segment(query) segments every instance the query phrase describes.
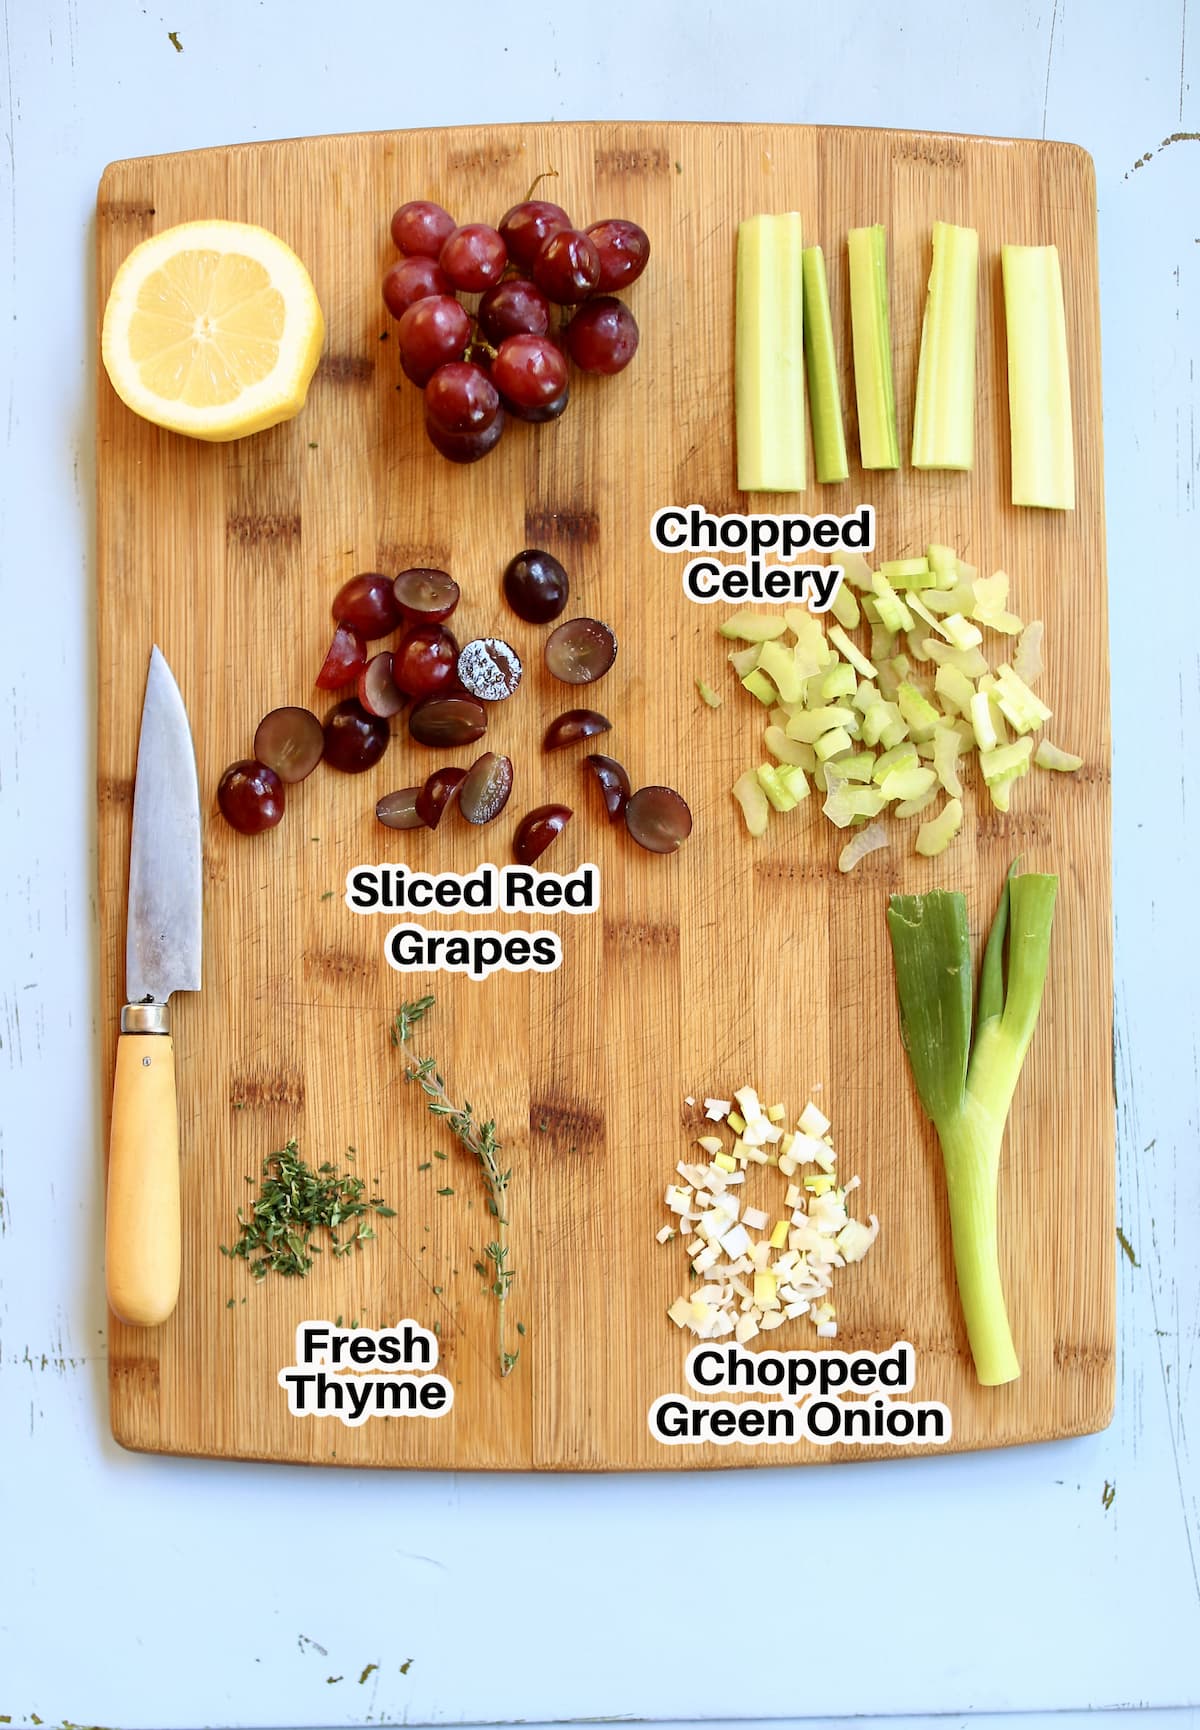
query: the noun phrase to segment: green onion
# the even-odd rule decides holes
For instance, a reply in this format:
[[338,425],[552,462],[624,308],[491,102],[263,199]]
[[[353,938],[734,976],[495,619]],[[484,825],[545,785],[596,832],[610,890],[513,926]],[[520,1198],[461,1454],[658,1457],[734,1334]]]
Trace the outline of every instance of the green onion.
[[896,469],[900,464],[892,363],[886,256],[886,232],[882,225],[849,230],[848,243],[852,337],[861,463],[863,469]]
[[935,221],[933,227],[931,272],[922,330],[913,425],[912,462],[913,468],[967,470],[973,467],[974,439],[978,256],[978,231]]
[[1001,250],[1008,351],[1008,373],[1012,466],[1012,502],[1016,505],[1073,510],[1075,501],[1072,415],[1062,279],[1057,248],[1004,245]]
[[823,251],[819,246],[804,248],[802,255],[803,298],[803,335],[813,439],[814,462],[817,478],[822,483],[844,482],[849,474],[844,432],[838,368]]
[[735,333],[735,391],[738,485],[741,491],[802,491],[806,486],[802,310],[802,228],[799,213],[754,216],[738,225]]
[[901,1035],[922,1105],[937,1130],[944,1159],[958,1287],[978,1380],[987,1387],[1015,1380],[1020,1371],[1007,1316],[998,1259],[998,1187],[1000,1154],[1011,1102],[1039,1014],[1047,970],[1058,877],[1009,872],[982,964],[975,1029],[972,1037],[972,973],[966,899],[959,891],[891,896],[887,915],[897,981]]

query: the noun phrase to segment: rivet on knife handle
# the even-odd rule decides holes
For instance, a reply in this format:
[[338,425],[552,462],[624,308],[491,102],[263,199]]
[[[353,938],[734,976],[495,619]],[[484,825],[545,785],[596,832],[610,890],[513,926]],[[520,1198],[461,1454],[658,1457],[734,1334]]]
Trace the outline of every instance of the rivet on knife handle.
[[160,1031],[122,1031],[118,1039],[109,1152],[106,1240],[106,1282],[109,1305],[120,1319],[132,1325],[155,1326],[166,1320],[175,1308],[180,1282],[180,1199],[178,1122],[173,1045],[164,1006],[128,1006],[122,1015],[122,1027],[142,1023]]

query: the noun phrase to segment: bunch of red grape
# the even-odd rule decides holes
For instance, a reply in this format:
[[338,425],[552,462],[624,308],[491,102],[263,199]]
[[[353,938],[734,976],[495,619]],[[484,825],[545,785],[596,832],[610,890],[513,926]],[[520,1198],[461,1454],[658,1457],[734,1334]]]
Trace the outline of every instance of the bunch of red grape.
[[[397,320],[400,363],[405,375],[423,390],[426,432],[437,451],[460,464],[478,460],[498,443],[508,413],[529,423],[557,419],[570,400],[568,358],[585,373],[614,374],[626,368],[636,352],[640,335],[632,312],[612,291],[632,285],[646,268],[651,246],[643,228],[628,220],[607,218],[579,231],[559,204],[529,198],[511,208],[496,228],[478,222],[459,226],[441,206],[423,199],[406,203],[392,216],[391,235],[402,258],[387,271],[383,283],[384,304]],[[458,296],[480,296],[472,314]]]

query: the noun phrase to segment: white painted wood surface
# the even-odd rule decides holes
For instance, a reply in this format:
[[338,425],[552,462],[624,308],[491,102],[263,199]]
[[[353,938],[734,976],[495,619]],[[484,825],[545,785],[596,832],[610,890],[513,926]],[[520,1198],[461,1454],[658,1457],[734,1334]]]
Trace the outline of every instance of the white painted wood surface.
[[[1197,351],[1200,346],[1200,110],[1184,0],[1115,3],[826,0],[785,9],[761,0],[706,6],[625,0],[528,16],[463,0],[454,8],[269,1],[6,0],[0,54],[0,591],[0,839],[4,900],[0,950],[0,1709],[16,1724],[295,1726],[624,1717],[671,1719],[1195,1706],[1200,1696],[1200,1381],[1200,1060],[1197,1055],[1200,643],[1196,620]],[[300,133],[549,116],[860,122],[1071,138],[1095,154],[1100,198],[1115,742],[1119,1217],[1139,1265],[1120,1254],[1120,1393],[1112,1430],[1085,1441],[985,1455],[804,1472],[604,1480],[385,1476],[187,1463],[122,1455],[106,1432],[102,1277],[93,904],[92,332],[91,203],[102,164],[117,156]],[[775,1566],[814,1555],[830,1588],[816,1606],[782,1603],[758,1636],[720,1657],[692,1605],[709,1593],[682,1550],[713,1510],[736,1536],[717,1570],[750,1586],[756,1545]],[[1064,572],[1086,606],[1089,573]]]

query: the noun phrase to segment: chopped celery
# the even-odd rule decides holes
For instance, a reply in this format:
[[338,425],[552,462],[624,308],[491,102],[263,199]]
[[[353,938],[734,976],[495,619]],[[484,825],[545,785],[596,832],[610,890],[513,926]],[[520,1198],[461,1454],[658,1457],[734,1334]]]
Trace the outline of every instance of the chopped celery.
[[1046,739],[1038,743],[1033,762],[1040,768],[1062,772],[1074,772],[1082,767],[1082,758],[1059,748]]
[[858,680],[853,666],[846,661],[839,661],[825,671],[818,679],[817,688],[821,699],[827,702],[843,697],[853,698],[857,690]]
[[899,769],[909,769],[918,767],[918,755],[916,747],[911,741],[903,741],[880,755],[876,761],[872,778],[878,783],[882,783],[890,772]]
[[798,801],[781,779],[779,770],[773,765],[765,764],[757,769],[756,778],[769,803],[776,811],[785,812],[794,809]]
[[845,873],[853,869],[863,857],[874,851],[887,848],[888,844],[886,829],[880,821],[873,821],[864,828],[860,828],[839,854],[838,865],[839,871]]
[[1012,502],[1016,505],[1073,510],[1075,502],[1072,414],[1063,289],[1058,252],[1055,246],[1003,246],[1001,250],[1008,352],[1008,377],[1012,463]]
[[768,751],[779,761],[787,765],[797,765],[811,770],[815,765],[815,754],[812,749],[811,745],[791,740],[782,728],[773,724],[764,731],[763,741]]
[[762,644],[759,656],[758,669],[772,680],[776,687],[780,700],[785,704],[799,701],[802,694],[801,676],[793,653],[779,642],[769,641]]
[[896,469],[900,464],[892,363],[886,253],[886,232],[882,225],[850,229],[848,243],[852,338],[861,463],[863,469]]
[[843,562],[845,578],[850,584],[861,592],[867,593],[870,589],[871,570],[865,556],[856,549],[846,552]]
[[913,620],[910,611],[897,594],[890,581],[883,573],[874,574],[872,585],[881,623],[892,632],[897,633],[913,629]]
[[907,801],[921,797],[935,786],[937,778],[933,769],[923,766],[906,768],[897,768],[890,771],[882,780],[879,791],[886,802]]
[[939,789],[935,783],[922,793],[908,800],[895,804],[892,809],[892,814],[902,820],[909,819],[921,813],[938,797]]
[[774,706],[778,694],[774,687],[762,672],[756,669],[741,680],[743,687],[767,707]]
[[978,236],[976,230],[935,221],[932,239],[932,265],[922,328],[913,424],[912,467],[919,469],[971,470],[974,454],[975,381],[978,274]]
[[964,715],[968,715],[971,698],[976,694],[971,680],[957,668],[951,665],[940,665],[935,676],[934,685],[935,694],[947,705]]
[[925,639],[923,633],[920,629],[915,628],[905,634],[905,644],[907,652],[912,661],[926,666],[932,658],[925,649]]
[[1027,772],[1032,754],[1032,741],[1028,738],[1022,738],[1011,744],[996,747],[990,750],[980,752],[980,767],[985,783],[990,783],[1011,774],[1018,775]]
[[786,730],[789,738],[800,740],[806,743],[815,744],[822,734],[832,730],[845,728],[851,725],[857,726],[858,718],[854,710],[841,706],[830,706],[799,712],[789,722]]
[[[1007,1317],[998,1258],[998,1185],[1000,1153],[1012,1099],[1040,1009],[1048,964],[1057,877],[1009,874],[982,964],[975,1031],[972,1039],[972,973],[966,901],[962,893],[941,891],[915,896],[892,895],[887,916],[896,973],[902,1038],[922,1105],[938,1132],[946,1175],[957,1281],[978,1380],[987,1387],[1015,1380],[1020,1371]],[[1007,978],[1003,960],[1008,933]]]
[[959,561],[954,549],[944,544],[933,543],[926,547],[926,557],[930,568],[941,577],[957,580]]
[[876,667],[856,647],[838,624],[829,629],[829,640],[841,653],[858,674],[867,679],[876,678]]
[[968,678],[980,678],[988,672],[988,663],[980,648],[957,649],[934,638],[926,638],[923,645],[930,658],[940,666],[951,666]]
[[803,296],[803,335],[813,439],[814,466],[818,480],[823,483],[845,482],[849,474],[844,432],[838,368],[823,251],[818,245],[802,249]]
[[835,768],[840,778],[868,784],[874,779],[876,760],[874,754],[868,751],[862,751],[851,756],[838,759],[835,764],[830,764],[829,768]]
[[798,764],[783,766],[779,771],[779,780],[797,803],[809,796],[810,791],[804,767]]
[[804,382],[802,319],[802,225],[799,213],[755,216],[740,223],[738,232],[735,334],[735,391],[738,486],[743,491],[801,492],[806,484]]
[[857,627],[860,622],[860,609],[856,596],[845,579],[839,584],[830,607],[832,613],[838,624],[849,630]]
[[1043,672],[1042,649],[1044,626],[1043,621],[1035,620],[1026,625],[1018,640],[1012,664],[1014,671],[1028,687],[1033,688]]
[[996,699],[1001,712],[1018,733],[1027,733],[1035,730],[1053,716],[1052,712],[1029,688],[1008,664],[1001,664],[996,671]]
[[980,755],[995,750],[998,742],[987,693],[982,691],[972,697],[969,708],[969,716]]
[[728,659],[730,664],[739,678],[743,678],[757,667],[760,653],[761,645],[755,643],[747,648],[733,651],[729,654]]
[[825,733],[814,742],[814,750],[821,763],[825,763],[840,752],[851,750],[853,742],[849,733],[843,728],[837,728]]
[[840,782],[828,793],[823,806],[824,814],[839,828],[846,828],[856,819],[868,819],[879,815],[885,803],[881,790],[870,787],[856,786]]
[[735,782],[732,791],[734,797],[741,806],[747,829],[752,837],[759,838],[766,832],[770,810],[767,798],[753,771],[747,771]]
[[902,586],[922,587],[931,585],[922,585],[918,579],[931,574],[929,562],[925,556],[913,558],[881,562],[880,571],[892,583],[900,582]]
[[695,682],[697,692],[706,705],[714,709],[721,706],[722,699],[704,679],[697,675]]
[[915,739],[931,738],[941,717],[933,706],[915,686],[905,681],[898,688],[897,701],[900,713]]
[[960,614],[953,614],[946,617],[936,628],[943,634],[952,647],[965,651],[979,646],[982,642],[982,633],[977,626]]
[[757,644],[782,636],[787,629],[787,621],[783,615],[758,613],[751,611],[739,611],[729,616],[718,628],[720,636],[730,639],[738,639]]
[[963,808],[959,798],[951,797],[937,817],[926,821],[920,825],[915,844],[915,852],[927,857],[934,857],[945,851],[959,831],[963,820]]
[[933,765],[938,778],[946,792],[954,799],[961,799],[963,790],[957,767],[957,759],[964,751],[964,741],[954,729],[939,725],[935,730],[933,741]]

